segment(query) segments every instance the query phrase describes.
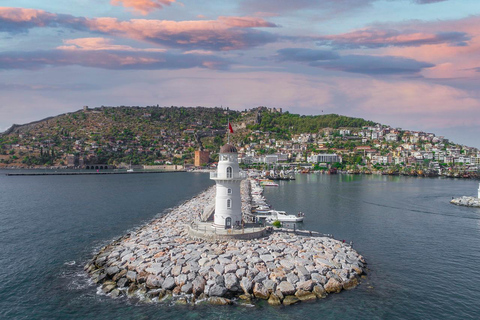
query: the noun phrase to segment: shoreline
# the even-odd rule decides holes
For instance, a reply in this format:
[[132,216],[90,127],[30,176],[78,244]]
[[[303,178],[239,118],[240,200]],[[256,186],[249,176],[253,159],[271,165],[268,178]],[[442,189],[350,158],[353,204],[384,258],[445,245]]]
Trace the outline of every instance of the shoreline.
[[[94,171],[77,172],[79,171],[71,172],[51,172],[17,173],[5,173],[6,176],[54,176],[59,175],[57,176],[70,175],[100,175],[123,174],[138,174],[161,173],[167,173],[186,172],[185,170],[165,171],[135,171],[131,172],[123,171],[98,171],[92,170]],[[34,169],[28,169],[31,170],[36,170]]]
[[[179,304],[194,304],[206,301],[212,304],[252,304],[254,300],[263,299],[272,305],[288,305],[303,301],[324,298],[329,294],[355,288],[366,271],[366,261],[350,245],[331,238],[307,233],[297,234],[287,229],[277,229],[262,238],[246,240],[209,241],[189,238],[187,226],[202,212],[204,207],[212,202],[216,193],[213,186],[181,204],[161,217],[153,220],[132,233],[126,235],[104,247],[85,265],[85,270],[96,284],[101,286],[102,291],[114,298],[121,296],[136,297],[141,300],[159,302],[172,300]],[[242,200],[247,207],[249,199],[243,191]]]
[[[5,168],[0,168],[0,170],[11,171],[9,170],[26,171],[30,171],[28,172],[5,173],[6,176],[52,176],[56,175],[60,176],[65,175],[92,175],[127,174],[135,174],[158,173],[188,172],[191,173],[207,173],[213,171],[208,169],[192,170],[155,170],[141,169],[144,171],[135,171],[131,172],[121,171],[102,171],[106,169],[103,169],[97,172],[96,170],[80,169],[38,168],[31,168],[3,167]],[[360,173],[340,172],[339,170],[338,175],[363,175],[367,176],[372,175],[377,175],[397,177],[435,178],[463,179],[480,180],[480,176],[466,176],[458,174],[438,174],[430,175],[408,174],[393,174],[382,172]],[[327,173],[315,172],[309,173],[298,173],[301,174],[325,174]],[[41,172],[31,172],[33,171],[43,171]],[[83,171],[76,171],[78,170],[85,170]]]

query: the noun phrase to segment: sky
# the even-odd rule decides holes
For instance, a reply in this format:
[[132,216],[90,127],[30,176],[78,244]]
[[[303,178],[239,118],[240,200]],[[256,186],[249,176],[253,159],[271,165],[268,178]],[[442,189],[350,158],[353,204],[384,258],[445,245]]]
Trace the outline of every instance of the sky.
[[332,113],[361,118],[404,129],[431,132],[463,145],[480,147],[480,0],[229,0],[72,0],[66,1],[2,0],[0,4],[0,133],[14,124],[22,124],[63,113],[79,110],[83,107],[116,106],[222,106],[237,110],[262,106],[281,108],[292,113],[315,115]]

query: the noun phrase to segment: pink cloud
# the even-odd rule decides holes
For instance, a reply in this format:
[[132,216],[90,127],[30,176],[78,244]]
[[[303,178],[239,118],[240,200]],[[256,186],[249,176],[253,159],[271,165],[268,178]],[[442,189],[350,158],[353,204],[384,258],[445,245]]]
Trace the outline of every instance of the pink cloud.
[[395,47],[385,48],[380,51],[385,54],[425,60],[436,64],[436,67],[421,72],[425,77],[432,78],[457,78],[464,77],[480,79],[480,75],[472,69],[479,66],[478,54],[480,51],[480,17],[476,16],[460,20],[420,24],[418,27],[428,31],[434,29],[453,30],[469,34],[470,39],[465,46],[452,46],[446,43],[432,44],[416,47]]
[[121,36],[128,38],[154,43],[169,47],[183,48],[189,50],[231,50],[246,49],[266,44],[277,40],[277,35],[255,29],[276,27],[276,25],[261,18],[251,17],[220,17],[216,20],[202,20],[182,21],[135,19],[122,21],[115,18],[104,17],[96,18],[86,18],[52,14],[40,10],[11,8],[4,8],[0,13],[0,31],[3,25],[7,25],[2,28],[13,33],[34,27],[57,26],[73,29],[88,29],[92,31]]
[[14,22],[30,22],[36,25],[41,26],[45,26],[47,22],[55,18],[57,14],[53,14],[42,10],[21,8],[0,7],[0,18]]
[[111,0],[111,5],[122,6],[133,9],[134,11],[139,13],[145,15],[155,10],[164,8],[164,6],[168,6],[177,0]]
[[230,50],[243,49],[260,45],[274,41],[277,37],[268,33],[252,29],[260,27],[275,27],[275,25],[260,18],[240,17],[220,17],[216,20],[179,21],[159,20],[133,19],[128,21],[120,21],[115,18],[101,18],[89,19],[86,24],[90,30],[123,36],[134,39],[141,40],[173,47],[178,47],[192,49],[223,50]]
[[319,44],[332,46],[336,48],[343,49],[368,48],[376,48],[393,46],[397,47],[412,46],[420,46],[430,44],[437,44],[446,43],[450,45],[464,45],[470,38],[465,32],[437,32],[433,33],[414,31],[407,31],[391,29],[382,29],[366,28],[347,33],[336,35],[331,35],[319,37]]
[[125,45],[116,45],[112,43],[112,39],[110,39],[99,37],[93,37],[91,38],[83,38],[71,39],[63,40],[64,44],[65,45],[57,47],[57,49],[62,50],[78,50],[101,51],[109,50],[112,51],[135,51],[158,52],[165,52],[165,49],[153,48],[140,49]]

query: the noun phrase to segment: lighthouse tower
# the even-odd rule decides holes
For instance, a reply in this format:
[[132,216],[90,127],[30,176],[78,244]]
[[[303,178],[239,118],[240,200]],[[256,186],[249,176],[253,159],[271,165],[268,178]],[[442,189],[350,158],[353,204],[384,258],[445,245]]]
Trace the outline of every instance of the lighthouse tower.
[[242,221],[241,201],[240,186],[241,180],[245,179],[245,174],[239,170],[237,149],[233,145],[227,144],[220,149],[217,171],[211,173],[210,178],[216,182],[216,195],[215,204],[214,227],[223,228],[229,228],[241,225]]

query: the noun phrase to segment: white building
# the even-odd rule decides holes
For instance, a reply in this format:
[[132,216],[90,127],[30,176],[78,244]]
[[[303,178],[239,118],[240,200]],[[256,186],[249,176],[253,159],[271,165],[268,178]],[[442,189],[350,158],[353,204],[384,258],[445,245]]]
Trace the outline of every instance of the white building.
[[307,162],[310,163],[331,163],[342,162],[342,157],[336,154],[318,154],[316,155],[312,155],[308,157],[307,158]]
[[209,177],[216,182],[216,195],[215,204],[214,227],[225,228],[230,228],[233,226],[240,226],[242,222],[240,184],[242,180],[246,178],[245,172],[240,172],[238,161],[238,155],[237,150],[234,146],[227,144],[221,147],[219,155],[219,160],[217,168],[217,172],[212,172]]

